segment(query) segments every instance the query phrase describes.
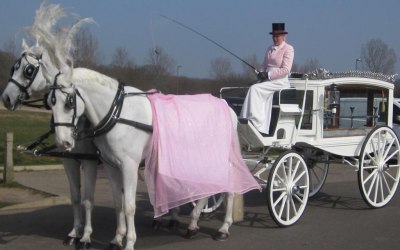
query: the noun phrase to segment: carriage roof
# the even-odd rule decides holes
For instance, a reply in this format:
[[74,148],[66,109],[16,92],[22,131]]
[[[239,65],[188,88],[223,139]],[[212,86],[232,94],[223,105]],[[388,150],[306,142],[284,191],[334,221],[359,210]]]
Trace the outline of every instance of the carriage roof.
[[300,84],[304,84],[304,80],[308,77],[308,86],[328,86],[332,84],[341,85],[345,84],[348,85],[354,85],[355,87],[358,85],[367,85],[393,90],[394,88],[394,82],[397,76],[398,75],[388,75],[380,73],[364,72],[360,71],[338,72],[329,72],[322,69],[317,70],[317,71],[306,74],[291,73],[290,82],[295,86]]

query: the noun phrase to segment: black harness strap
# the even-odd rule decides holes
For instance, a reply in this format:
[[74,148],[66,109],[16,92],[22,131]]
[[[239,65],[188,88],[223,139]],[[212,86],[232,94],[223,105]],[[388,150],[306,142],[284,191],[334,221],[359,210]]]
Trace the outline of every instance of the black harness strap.
[[132,126],[145,131],[151,133],[153,132],[153,127],[150,125],[149,125],[142,123],[125,119],[123,118],[117,118],[117,122],[131,126]]
[[107,133],[114,127],[116,123],[120,123],[128,125],[150,133],[154,131],[151,125],[149,125],[135,121],[125,119],[120,117],[125,97],[135,96],[140,95],[145,95],[154,94],[158,91],[151,92],[147,92],[127,93],[124,92],[124,87],[123,83],[119,82],[118,90],[113,101],[110,109],[106,116],[101,120],[97,126],[89,131],[84,131],[77,134],[77,139],[80,140],[86,138],[92,138],[103,135]]
[[35,156],[47,156],[54,157],[67,158],[79,160],[98,160],[100,159],[98,154],[75,153],[68,152],[62,151],[54,151],[58,147],[54,144],[38,149],[36,149],[37,146],[45,144],[42,142],[52,134],[54,134],[54,130],[51,130],[46,133],[40,136],[32,143],[27,146],[26,146],[24,150],[20,150],[24,153],[31,154]]

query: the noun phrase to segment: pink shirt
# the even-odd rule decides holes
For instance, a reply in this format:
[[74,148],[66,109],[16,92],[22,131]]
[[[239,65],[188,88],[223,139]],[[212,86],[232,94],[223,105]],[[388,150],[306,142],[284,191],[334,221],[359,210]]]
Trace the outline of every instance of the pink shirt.
[[284,41],[281,45],[277,46],[270,46],[266,52],[263,64],[260,66],[259,71],[266,71],[270,72],[269,75],[269,80],[273,80],[285,77],[289,74],[292,67],[294,56],[294,50],[293,46],[289,45]]

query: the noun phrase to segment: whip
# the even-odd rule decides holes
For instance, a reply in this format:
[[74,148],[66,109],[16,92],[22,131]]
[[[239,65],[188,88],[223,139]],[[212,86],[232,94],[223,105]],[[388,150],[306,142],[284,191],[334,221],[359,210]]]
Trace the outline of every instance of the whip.
[[159,15],[162,17],[180,26],[185,28],[190,31],[191,31],[207,40],[211,42],[222,49],[230,54],[239,60],[243,63],[251,68],[256,71],[257,74],[258,72],[255,67],[250,64],[235,54],[218,43],[206,36],[197,31],[190,27],[178,21],[168,17],[164,15]]

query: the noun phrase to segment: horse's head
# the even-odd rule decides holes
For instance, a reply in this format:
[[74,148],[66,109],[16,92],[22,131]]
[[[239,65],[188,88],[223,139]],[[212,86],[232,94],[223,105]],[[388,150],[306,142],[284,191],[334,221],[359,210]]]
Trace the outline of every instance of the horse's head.
[[73,149],[75,145],[76,134],[77,124],[79,117],[84,113],[85,107],[85,103],[83,99],[78,90],[72,84],[58,83],[63,81],[62,76],[64,76],[60,74],[56,76],[53,86],[52,84],[51,90],[47,97],[46,101],[49,107],[52,109],[54,122],[53,124],[55,128],[56,140],[58,146],[67,151],[69,151]]
[[28,99],[33,92],[41,92],[45,90],[47,85],[48,80],[46,78],[45,73],[49,72],[47,60],[48,60],[48,54],[41,47],[33,46],[33,47],[25,49],[20,57],[11,68],[10,78],[6,87],[3,92],[2,97],[3,102],[6,108],[10,110],[15,110],[15,108],[25,100]]

